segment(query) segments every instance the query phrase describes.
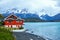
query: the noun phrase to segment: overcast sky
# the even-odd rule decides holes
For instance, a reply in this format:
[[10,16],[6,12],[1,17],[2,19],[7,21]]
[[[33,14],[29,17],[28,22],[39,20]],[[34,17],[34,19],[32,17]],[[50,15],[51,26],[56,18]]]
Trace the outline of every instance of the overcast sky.
[[42,15],[43,13],[43,15],[47,14],[51,16],[53,16],[60,12],[60,0],[0,0],[0,12],[2,10],[6,11],[8,9],[16,8],[21,9],[26,8],[31,12],[37,12],[38,15]]

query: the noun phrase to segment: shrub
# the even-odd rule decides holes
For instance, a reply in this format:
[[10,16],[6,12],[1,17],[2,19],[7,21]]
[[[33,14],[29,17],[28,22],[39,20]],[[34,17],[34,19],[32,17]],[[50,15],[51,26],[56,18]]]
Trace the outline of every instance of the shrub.
[[24,29],[24,27],[20,27],[19,29]]

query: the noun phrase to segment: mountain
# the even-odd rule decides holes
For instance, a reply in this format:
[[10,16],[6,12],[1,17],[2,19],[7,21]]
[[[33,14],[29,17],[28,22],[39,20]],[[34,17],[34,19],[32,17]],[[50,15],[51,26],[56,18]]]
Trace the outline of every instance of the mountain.
[[54,16],[50,16],[46,14],[47,15],[43,15],[39,16],[43,19],[41,20],[50,21],[60,21],[60,13],[59,13]]
[[60,13],[59,13],[54,16],[49,16],[48,14],[44,15],[41,15],[40,17],[35,13],[30,13],[29,14],[28,9],[25,8],[20,10],[20,11],[16,8],[12,8],[14,9],[10,9],[6,11],[6,12],[2,14],[5,18],[11,14],[12,14],[12,13],[20,18],[24,19],[25,21],[29,21],[34,22],[32,21],[36,22],[34,21],[38,22],[36,21],[41,22],[49,22],[60,21]]
[[[39,16],[37,14],[33,14],[29,13],[25,14],[19,13],[21,14],[15,13],[17,14],[13,14],[16,15],[18,17],[23,19],[27,22],[40,22],[44,20],[41,20]],[[2,14],[5,18],[11,14]]]
[[50,16],[46,14],[47,15],[43,15],[39,16],[43,19],[41,20],[51,21],[53,18]]
[[5,18],[11,14],[12,14],[12,13],[18,17],[23,19],[27,22],[37,22],[41,21],[40,22],[44,20],[41,20],[39,16],[37,14],[33,13],[29,13],[28,10],[28,9],[23,8],[25,9],[21,9],[20,13],[19,10],[15,8],[12,9],[10,9],[6,11],[6,12],[2,14]]
[[60,20],[60,13],[56,14],[58,15],[53,16],[53,19],[56,20]]
[[56,14],[58,15],[53,16],[53,20],[59,22],[60,22],[60,13]]

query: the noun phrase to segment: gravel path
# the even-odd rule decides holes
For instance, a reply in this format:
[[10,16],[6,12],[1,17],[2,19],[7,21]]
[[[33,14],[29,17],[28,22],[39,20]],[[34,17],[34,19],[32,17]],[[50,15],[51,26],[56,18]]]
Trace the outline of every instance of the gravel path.
[[46,40],[44,38],[36,35],[24,32],[14,32],[13,34],[16,38],[16,40]]

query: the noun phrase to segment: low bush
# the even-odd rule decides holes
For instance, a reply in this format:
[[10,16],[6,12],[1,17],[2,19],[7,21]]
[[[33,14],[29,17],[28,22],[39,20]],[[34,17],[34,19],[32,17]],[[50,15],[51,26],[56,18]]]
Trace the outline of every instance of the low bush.
[[24,27],[20,27],[19,29],[24,29]]

